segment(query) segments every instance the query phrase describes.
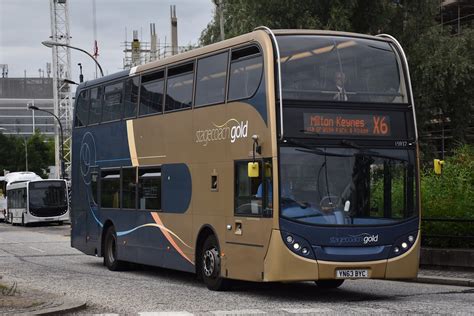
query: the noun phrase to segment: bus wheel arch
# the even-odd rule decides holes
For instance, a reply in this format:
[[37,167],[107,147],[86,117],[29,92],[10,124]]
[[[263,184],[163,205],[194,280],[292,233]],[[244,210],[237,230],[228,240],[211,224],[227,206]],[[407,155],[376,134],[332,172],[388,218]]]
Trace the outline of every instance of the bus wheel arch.
[[[195,253],[195,262],[196,274],[198,278],[198,279],[202,279],[201,270],[201,254],[202,248],[206,239],[210,236],[212,235],[217,236],[216,232],[212,226],[206,224],[201,227],[197,236],[196,242]],[[217,242],[219,242],[218,239]]]
[[111,220],[107,220],[104,224],[102,228],[101,236],[101,240],[100,255],[102,258],[104,255],[105,243],[105,239],[107,231],[108,231],[109,227],[114,226],[113,222]]
[[121,271],[127,269],[127,263],[118,259],[117,254],[118,241],[116,231],[114,225],[109,225],[105,231],[104,246],[104,250],[102,251],[104,259],[104,264],[109,270],[114,271]]
[[201,229],[197,239],[196,246],[195,263],[196,261],[196,272],[199,278],[203,280],[209,290],[220,291],[227,290],[230,286],[231,281],[221,276],[221,268],[220,247],[217,235],[212,227],[206,226]]

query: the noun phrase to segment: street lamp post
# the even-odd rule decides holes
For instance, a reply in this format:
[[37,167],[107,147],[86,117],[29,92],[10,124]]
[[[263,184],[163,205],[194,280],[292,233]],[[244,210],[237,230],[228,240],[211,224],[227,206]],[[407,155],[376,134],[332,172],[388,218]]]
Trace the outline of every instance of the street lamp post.
[[53,113],[49,111],[42,109],[39,108],[33,105],[29,105],[28,107],[30,110],[34,110],[41,111],[47,113],[51,115],[56,119],[58,123],[60,128],[61,148],[61,178],[66,180],[67,176],[65,172],[64,155],[64,147],[63,128],[60,119]]
[[80,51],[86,54],[93,59],[100,71],[102,78],[104,75],[104,74],[101,66],[97,60],[88,52],[80,48],[76,47],[63,43],[53,41],[47,40],[49,41],[43,41],[42,44],[47,47],[51,48],[54,46],[61,46],[66,47]]

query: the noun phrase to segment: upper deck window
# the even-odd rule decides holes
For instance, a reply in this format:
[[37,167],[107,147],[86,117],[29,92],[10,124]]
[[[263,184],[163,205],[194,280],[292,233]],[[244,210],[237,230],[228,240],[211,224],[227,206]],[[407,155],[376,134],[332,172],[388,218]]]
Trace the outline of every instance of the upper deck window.
[[76,104],[75,115],[75,127],[87,126],[88,122],[89,108],[89,103],[88,92],[89,91],[85,90],[79,94]]
[[251,97],[257,90],[260,82],[263,70],[263,61],[261,53],[257,46],[251,46],[245,48],[232,51],[231,59],[230,74],[229,93],[228,100],[235,100]]
[[123,82],[118,82],[105,86],[104,93],[104,100],[102,112],[102,122],[112,121],[114,120],[118,120],[122,118],[122,100]]
[[223,103],[225,96],[225,90],[227,70],[228,52],[226,52],[198,60],[196,91],[196,95],[195,106],[198,106],[217,103]]
[[283,98],[289,99],[352,102],[393,103],[406,103],[408,99],[402,70],[398,56],[393,48],[389,43],[382,41],[343,37],[318,36],[310,35],[301,35],[297,36],[278,36],[278,42],[280,50],[282,71],[282,86]]
[[139,77],[135,77],[125,81],[124,98],[124,110],[123,117],[126,119],[135,117],[137,114],[138,101],[139,89]]
[[103,87],[99,86],[99,87],[92,88],[90,91],[90,105],[89,116],[89,120],[88,124],[90,125],[92,124],[99,123],[101,118],[102,110],[102,95]]
[[171,68],[168,69],[167,80],[167,91],[165,105],[165,111],[171,111],[179,109],[190,108],[192,103],[193,88],[194,68],[194,63],[189,63],[187,64]]
[[141,88],[140,95],[140,103],[139,114],[140,116],[145,115],[156,113],[161,113],[163,108],[164,82],[164,71],[163,70],[145,75],[142,78]]

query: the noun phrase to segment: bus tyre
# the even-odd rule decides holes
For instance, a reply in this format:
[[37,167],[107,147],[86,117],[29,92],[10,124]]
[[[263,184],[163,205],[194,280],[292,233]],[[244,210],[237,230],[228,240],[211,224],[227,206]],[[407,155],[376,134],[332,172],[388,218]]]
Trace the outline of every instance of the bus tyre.
[[200,261],[200,273],[204,282],[208,289],[215,291],[223,291],[227,290],[230,286],[230,280],[221,277],[221,264],[220,251],[215,235],[211,235],[207,237],[204,243],[201,252]]
[[321,288],[326,289],[333,289],[337,288],[343,284],[344,280],[342,279],[336,279],[334,280],[319,280],[315,281],[316,285]]
[[109,270],[114,271],[119,271],[125,269],[125,262],[117,260],[117,236],[115,230],[113,226],[108,228],[105,237],[104,262],[104,264]]

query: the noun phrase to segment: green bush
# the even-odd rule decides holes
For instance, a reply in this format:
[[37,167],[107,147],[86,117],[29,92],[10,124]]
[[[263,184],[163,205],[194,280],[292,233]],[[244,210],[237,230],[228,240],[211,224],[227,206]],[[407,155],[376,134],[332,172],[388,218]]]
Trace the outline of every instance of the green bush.
[[[442,218],[472,220],[474,219],[474,146],[464,145],[456,150],[454,155],[446,159],[443,167],[443,171],[441,175],[434,174],[432,167],[423,169],[421,175],[422,218]],[[424,221],[422,225],[422,234],[431,235],[474,236],[474,222],[438,222]],[[469,248],[474,247],[474,240],[459,238],[455,239],[441,238],[424,238],[424,245],[438,247],[454,247]]]

